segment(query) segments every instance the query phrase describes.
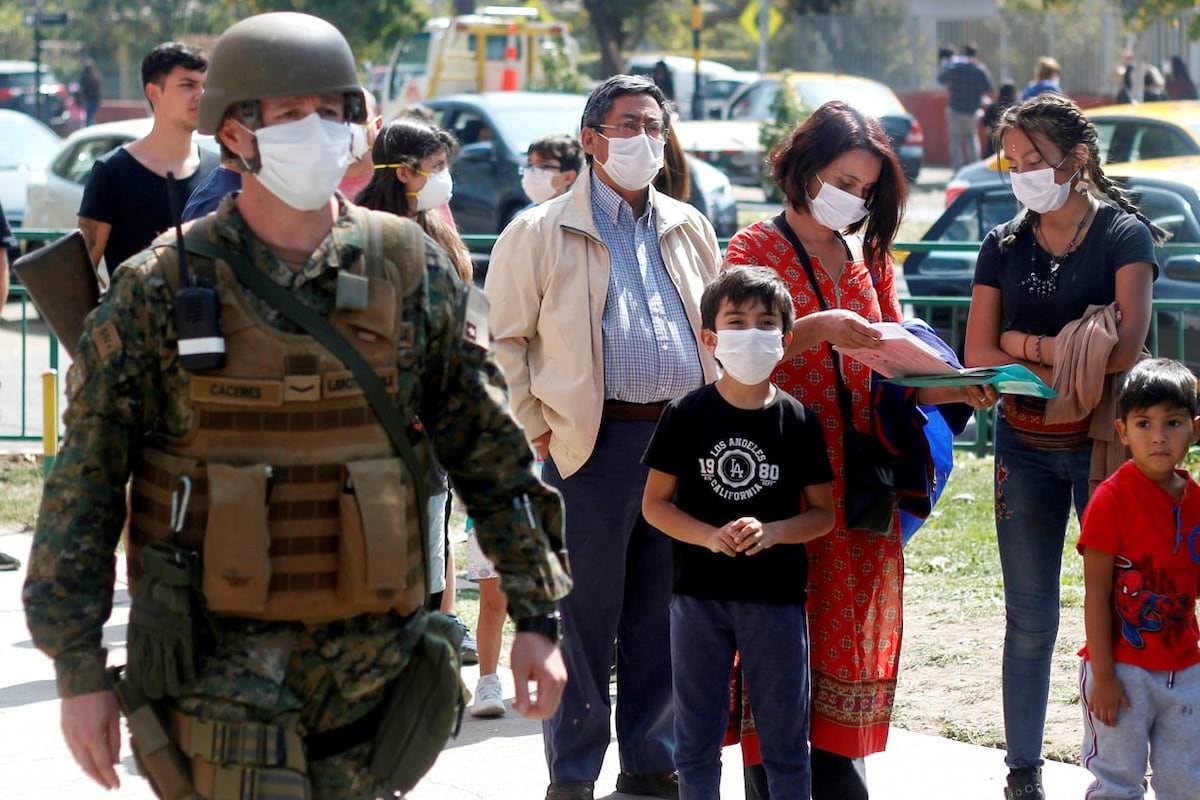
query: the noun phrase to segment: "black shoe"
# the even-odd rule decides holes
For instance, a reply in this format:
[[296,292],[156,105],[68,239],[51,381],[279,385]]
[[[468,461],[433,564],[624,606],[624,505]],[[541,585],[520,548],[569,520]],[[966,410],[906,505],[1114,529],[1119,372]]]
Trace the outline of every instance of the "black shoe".
[[1011,769],[1007,777],[1007,785],[1005,789],[1005,800],[1045,800],[1045,793],[1042,784],[1040,768],[1024,768],[1020,769]]
[[676,800],[679,796],[678,777],[676,772],[668,772],[633,774],[622,772],[618,775],[616,782],[616,790],[621,793],[633,795],[663,798],[667,800]]
[[593,800],[593,781],[569,782],[551,783],[546,790],[545,800]]

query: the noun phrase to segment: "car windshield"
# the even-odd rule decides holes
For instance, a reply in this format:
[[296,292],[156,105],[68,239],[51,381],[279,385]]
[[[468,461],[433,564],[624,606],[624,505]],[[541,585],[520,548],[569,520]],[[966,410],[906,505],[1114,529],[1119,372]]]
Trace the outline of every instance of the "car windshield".
[[502,139],[512,148],[515,155],[522,156],[527,152],[529,144],[545,136],[560,133],[577,136],[585,99],[581,97],[578,102],[559,106],[545,106],[522,108],[491,109],[490,114]]
[[31,118],[26,118],[22,115],[17,117],[0,121],[0,140],[6,144],[0,149],[0,169],[14,169],[22,167],[38,169],[45,167],[56,153],[61,143],[60,138],[51,131]]
[[878,83],[865,81],[823,80],[813,81],[805,80],[792,83],[805,108],[815,109],[829,100],[841,100],[865,114],[877,117],[904,113],[904,109],[890,89]]

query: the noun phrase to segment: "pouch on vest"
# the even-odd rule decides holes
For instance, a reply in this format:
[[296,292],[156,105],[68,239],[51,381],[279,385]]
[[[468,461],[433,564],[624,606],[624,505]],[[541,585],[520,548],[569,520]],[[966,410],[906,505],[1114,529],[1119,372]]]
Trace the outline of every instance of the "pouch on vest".
[[402,792],[410,791],[432,766],[448,740],[457,733],[468,694],[460,678],[462,632],[452,619],[442,613],[421,611],[409,624],[421,626],[422,630],[407,664],[394,681],[384,701],[385,707],[380,726],[373,743],[370,770],[377,779]]
[[208,649],[202,628],[203,610],[199,605],[199,567],[197,555],[193,552],[165,542],[155,542],[141,550],[141,575],[133,589],[129,623],[127,679],[151,700],[179,696],[184,685],[194,679],[200,654]]
[[409,473],[399,458],[383,458],[349,463],[347,484],[339,498],[341,525],[339,553],[338,595],[343,601],[371,606],[381,603],[394,604],[402,598],[412,596],[411,608],[421,604],[424,598],[424,582],[418,513],[416,494]]
[[235,466],[210,463],[207,467],[209,504],[204,543],[203,591],[209,610],[214,613],[236,615],[265,609],[270,586],[271,570],[269,557],[270,539],[268,529],[268,492],[269,468],[265,465]]

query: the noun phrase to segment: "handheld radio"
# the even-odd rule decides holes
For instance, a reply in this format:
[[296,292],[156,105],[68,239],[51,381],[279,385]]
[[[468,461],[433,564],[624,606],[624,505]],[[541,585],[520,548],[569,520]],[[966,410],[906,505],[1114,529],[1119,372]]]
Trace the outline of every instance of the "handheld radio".
[[220,369],[225,364],[225,343],[220,322],[220,299],[214,287],[201,282],[191,275],[188,266],[188,256],[181,227],[181,208],[178,185],[173,173],[167,172],[167,194],[176,234],[179,265],[179,287],[175,299],[174,310],[181,367],[190,372]]

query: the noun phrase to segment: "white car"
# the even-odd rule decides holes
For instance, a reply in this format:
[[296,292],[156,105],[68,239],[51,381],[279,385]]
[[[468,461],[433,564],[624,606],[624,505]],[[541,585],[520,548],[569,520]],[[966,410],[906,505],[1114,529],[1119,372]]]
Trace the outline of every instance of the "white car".
[[58,150],[63,140],[49,128],[29,115],[15,111],[0,108],[0,142],[5,143],[0,149],[0,203],[11,227],[22,227],[25,223],[25,212],[27,185],[31,179],[39,179]]
[[[149,117],[98,124],[81,129],[68,136],[42,176],[32,176],[28,182],[24,226],[30,228],[75,229],[85,184],[97,159],[112,150],[147,135],[152,127],[153,119]],[[195,139],[202,148],[217,153],[218,147],[213,137],[196,135]]]

